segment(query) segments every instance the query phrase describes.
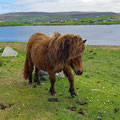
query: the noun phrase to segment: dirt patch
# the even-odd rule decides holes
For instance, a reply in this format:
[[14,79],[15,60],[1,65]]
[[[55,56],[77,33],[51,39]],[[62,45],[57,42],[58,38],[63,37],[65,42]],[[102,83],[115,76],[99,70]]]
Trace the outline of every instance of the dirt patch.
[[65,95],[62,93],[58,95],[63,96]]
[[60,99],[56,98],[48,98],[48,101],[51,102],[57,102],[62,101]]
[[78,110],[79,115],[80,114],[84,115],[89,112],[85,109],[81,108]]
[[37,85],[34,85],[33,88],[37,88]]
[[120,108],[115,108],[114,112],[115,111],[116,112],[120,111]]
[[2,110],[6,108],[8,106],[6,106],[1,103],[0,104],[0,109],[2,109]]
[[119,94],[115,94],[113,95],[117,97],[118,95]]
[[102,120],[102,118],[103,117],[99,116],[95,118],[98,120]]
[[72,111],[76,111],[78,109],[74,106],[71,105],[66,108]]
[[83,99],[79,99],[75,102],[78,103],[81,105],[84,105],[89,103],[86,101],[81,100]]
[[13,106],[15,104],[13,103],[9,103],[8,106],[9,108]]

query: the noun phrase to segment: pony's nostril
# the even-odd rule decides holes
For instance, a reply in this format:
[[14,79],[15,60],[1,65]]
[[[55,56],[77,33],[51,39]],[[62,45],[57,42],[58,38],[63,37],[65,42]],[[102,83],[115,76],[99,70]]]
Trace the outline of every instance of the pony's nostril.
[[80,74],[81,72],[82,71],[78,70],[77,73]]
[[80,75],[84,72],[79,70],[78,70],[77,73],[79,75]]

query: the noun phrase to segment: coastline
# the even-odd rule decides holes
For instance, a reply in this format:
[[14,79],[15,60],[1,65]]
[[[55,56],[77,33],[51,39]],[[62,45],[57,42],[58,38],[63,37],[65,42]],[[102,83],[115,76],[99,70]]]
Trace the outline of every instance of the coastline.
[[[0,47],[3,47],[2,48],[7,46],[12,47],[19,46],[17,47],[22,47],[27,45],[27,42],[19,42],[13,41],[10,41],[6,42],[0,42]],[[113,50],[118,49],[120,49],[120,45],[86,45],[86,48],[91,49],[97,49],[95,48],[99,49],[97,48],[102,49],[115,49]],[[3,46],[1,46],[1,45],[2,45]]]
[[26,25],[12,25],[0,26],[1,27],[10,27],[23,26],[71,26],[69,25],[73,26],[72,25],[76,26],[81,25],[120,25],[120,23],[116,23],[112,24],[41,24],[33,25],[35,24],[30,25],[32,24]]

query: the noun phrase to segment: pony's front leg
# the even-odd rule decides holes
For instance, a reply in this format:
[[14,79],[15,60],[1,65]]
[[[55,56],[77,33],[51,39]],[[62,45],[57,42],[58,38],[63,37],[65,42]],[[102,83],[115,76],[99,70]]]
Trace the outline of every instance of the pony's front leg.
[[49,73],[49,77],[51,85],[49,92],[52,94],[50,95],[56,95],[55,89],[54,86],[56,80],[55,75],[56,74],[53,74]]
[[65,76],[69,78],[68,79],[70,84],[69,92],[70,92],[72,97],[75,97],[76,95],[74,88],[74,77],[72,71],[70,67],[66,67],[63,71],[64,71]]

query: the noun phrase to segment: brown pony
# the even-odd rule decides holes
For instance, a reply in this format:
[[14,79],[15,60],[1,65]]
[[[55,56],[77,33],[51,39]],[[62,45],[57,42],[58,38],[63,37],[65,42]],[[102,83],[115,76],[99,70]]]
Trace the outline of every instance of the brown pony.
[[83,38],[78,35],[70,34],[66,34],[62,35],[57,32],[55,32],[52,37],[50,37],[42,33],[36,33],[31,36],[28,42],[27,47],[27,52],[25,64],[24,69],[24,78],[27,79],[28,77],[30,85],[32,82],[32,73],[34,65],[36,67],[35,72],[35,81],[39,83],[37,84],[40,84],[38,77],[39,70],[43,70],[48,72],[50,81],[51,82],[50,93],[53,95],[57,94],[56,93],[54,88],[55,80],[56,82],[55,73],[62,71],[63,69],[64,73],[68,78],[70,83],[70,87],[69,92],[70,92],[72,97],[75,97],[76,95],[74,89],[74,78],[71,67],[77,75],[81,75],[83,72],[82,62],[81,58],[85,49],[85,44],[86,40],[82,40],[82,39]]

